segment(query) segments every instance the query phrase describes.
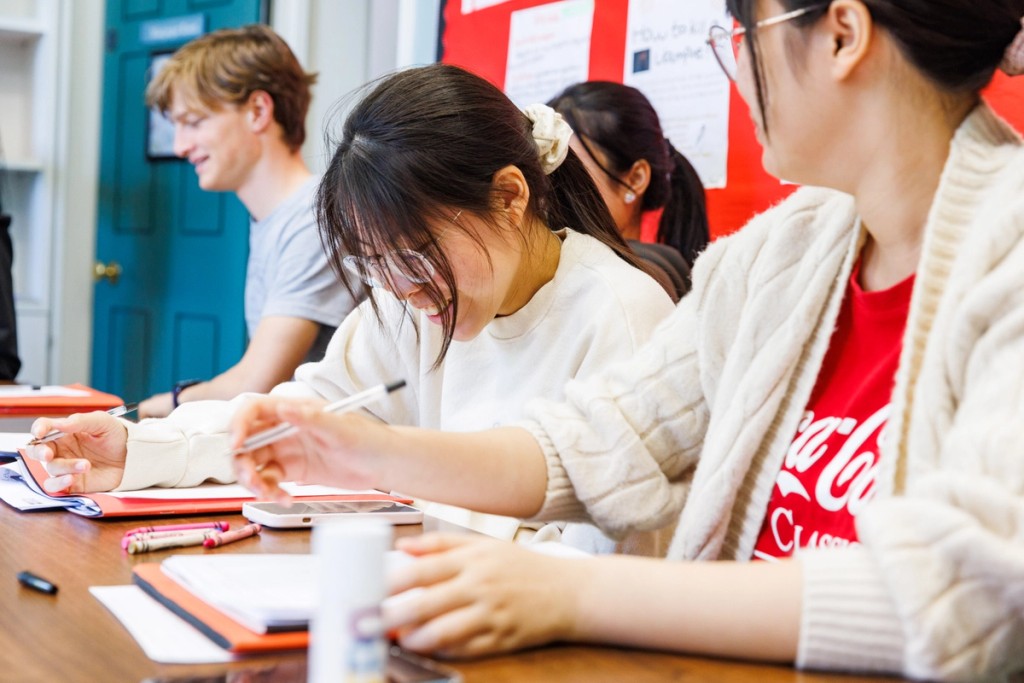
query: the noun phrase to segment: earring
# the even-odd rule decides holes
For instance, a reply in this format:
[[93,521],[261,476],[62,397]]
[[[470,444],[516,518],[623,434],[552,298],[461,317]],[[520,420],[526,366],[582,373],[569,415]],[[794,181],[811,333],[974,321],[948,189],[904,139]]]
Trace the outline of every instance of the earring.
[[624,200],[626,204],[632,204],[636,199],[636,194],[632,191],[626,191],[624,194]]

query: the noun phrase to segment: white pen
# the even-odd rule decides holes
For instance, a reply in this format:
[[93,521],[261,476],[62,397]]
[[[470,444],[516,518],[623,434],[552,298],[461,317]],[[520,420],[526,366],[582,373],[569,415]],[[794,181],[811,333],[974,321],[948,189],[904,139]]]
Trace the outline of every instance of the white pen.
[[[66,435],[66,433],[59,430],[54,430],[41,437],[32,439],[28,445],[38,445],[51,442]],[[106,411],[110,415],[114,417],[120,417],[136,410],[138,406],[137,402],[125,405],[121,405]]]
[[[356,410],[384,397],[388,394],[405,386],[405,379],[386,384],[380,384],[348,397],[329,404],[323,408],[324,412],[339,414]],[[241,447],[234,449],[231,454],[236,455],[260,448],[297,433],[298,428],[287,422],[282,423],[269,429],[256,433],[245,440]]]

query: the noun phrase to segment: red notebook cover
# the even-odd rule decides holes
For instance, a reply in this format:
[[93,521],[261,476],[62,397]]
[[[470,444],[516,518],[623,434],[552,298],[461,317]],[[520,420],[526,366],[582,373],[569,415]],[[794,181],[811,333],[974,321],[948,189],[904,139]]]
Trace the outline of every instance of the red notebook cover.
[[[50,494],[44,491],[39,483],[48,477],[41,462],[18,455],[33,480],[24,482],[37,493],[57,500],[71,498],[79,502],[78,506],[66,508],[71,512],[88,517],[150,517],[168,515],[190,515],[240,512],[244,503],[257,500],[254,496],[238,498],[206,498],[202,499],[186,498],[162,499],[119,497],[103,493],[90,493]],[[305,501],[360,500],[384,500],[412,504],[412,499],[381,493],[361,493],[300,496],[296,498]]]
[[162,572],[159,563],[144,563],[133,566],[133,581],[150,595],[191,624],[220,646],[234,653],[249,653],[308,648],[309,631],[293,631],[262,634],[255,633],[224,613],[197,597],[190,591]]
[[122,399],[112,394],[101,392],[80,384],[69,384],[68,388],[87,393],[82,396],[28,396],[4,397],[0,393],[0,416],[62,416],[82,412],[89,412],[97,410],[107,410],[124,404]]

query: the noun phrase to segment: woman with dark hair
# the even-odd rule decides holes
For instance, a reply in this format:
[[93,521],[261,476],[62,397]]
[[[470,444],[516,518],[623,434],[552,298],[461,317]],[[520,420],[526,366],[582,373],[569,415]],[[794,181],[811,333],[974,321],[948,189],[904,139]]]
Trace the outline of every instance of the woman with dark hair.
[[1024,0],[729,0],[738,28],[712,28],[710,46],[750,106],[766,170],[804,186],[735,234],[712,243],[695,264],[693,290],[636,356],[566,388],[567,402],[537,401],[519,426],[468,434],[392,429],[359,417],[319,414],[316,404],[261,400],[238,412],[233,444],[264,422],[286,419],[300,427],[296,438],[241,456],[238,465],[257,491],[273,493],[278,479],[301,471],[312,481],[393,489],[523,518],[591,520],[611,535],[678,522],[667,561],[625,557],[572,559],[541,556],[512,545],[447,534],[400,539],[399,547],[422,557],[391,576],[392,591],[423,587],[385,606],[385,620],[405,647],[454,655],[479,655],[555,641],[600,642],[793,663],[803,668],[889,672],[930,680],[1002,680],[1024,668],[1024,212],[1024,142],[979,96],[999,65],[1012,74],[1024,72]]
[[[342,137],[321,184],[317,211],[323,239],[337,269],[357,274],[370,288],[383,287],[420,310],[432,306],[431,320],[444,331],[434,364],[439,365],[453,340],[473,339],[496,317],[512,314],[552,279],[566,240],[578,241],[602,254],[617,256],[629,269],[617,263],[614,270],[648,284],[635,270],[644,268],[617,231],[585,167],[567,143],[572,132],[562,117],[545,105],[534,105],[521,112],[496,88],[468,72],[451,66],[438,65],[397,73],[365,96],[345,122]],[[511,291],[485,292],[486,300],[470,298],[467,284],[456,279],[454,255],[464,242],[471,242],[493,269],[501,253],[513,254],[516,264],[506,273],[475,276],[482,280],[508,280],[496,284]],[[414,298],[405,291],[409,282],[420,284]],[[579,253],[569,252],[564,266],[574,265]],[[370,303],[380,316],[381,298],[373,297]],[[423,257],[409,259],[411,245]],[[415,272],[427,267],[431,277]]]
[[[333,401],[382,383],[404,378],[408,386],[367,410],[381,423],[470,431],[520,420],[526,400],[536,396],[562,397],[566,380],[587,375],[635,353],[672,309],[672,302],[621,239],[586,169],[567,145],[572,131],[551,108],[536,104],[521,112],[498,88],[460,68],[440,64],[399,72],[378,82],[348,115],[317,194],[317,216],[323,244],[335,269],[353,276],[347,283],[361,283],[368,297],[337,329],[322,362],[300,366],[294,382],[278,386],[273,393],[308,396]],[[166,419],[132,424],[97,414],[35,425],[37,429],[70,424],[77,435],[54,442],[57,458],[75,459],[98,431],[110,438],[101,450],[124,466],[126,436],[128,469],[96,467],[84,476],[53,479],[51,487],[79,489],[132,489],[155,485],[193,485],[207,478],[234,479],[225,426],[238,401],[185,403]],[[430,505],[429,512],[503,539],[531,535],[515,520]],[[611,551],[616,545],[588,526],[573,525],[566,529],[566,541],[592,550]],[[659,552],[655,535],[639,535],[622,546],[633,552]],[[560,527],[549,525],[537,534],[542,539],[562,538]],[[55,452],[47,448],[39,456],[49,460]],[[47,465],[58,473],[61,461]]]
[[[637,89],[620,83],[605,81],[588,81],[571,85],[548,103],[567,120],[575,133],[571,144],[591,172],[616,222],[617,227],[636,252],[659,263],[672,275],[681,268],[685,281],[684,294],[690,284],[689,271],[696,257],[709,243],[709,231],[703,185],[693,166],[665,137],[657,114],[647,97]],[[685,265],[676,265],[675,255],[664,247],[651,247],[640,242],[641,220],[643,213],[663,208],[657,234],[657,243],[673,248],[685,258]]]

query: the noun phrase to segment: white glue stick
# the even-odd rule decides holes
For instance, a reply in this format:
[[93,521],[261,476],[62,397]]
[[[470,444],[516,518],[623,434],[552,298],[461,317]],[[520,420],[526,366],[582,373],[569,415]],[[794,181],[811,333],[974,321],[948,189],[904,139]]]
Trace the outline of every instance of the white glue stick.
[[386,594],[385,575],[385,557],[392,544],[392,527],[386,521],[367,519],[363,520],[349,520],[320,524],[314,527],[312,545],[319,574],[320,600],[310,625],[309,683],[384,683],[387,649],[382,624],[380,606]]

